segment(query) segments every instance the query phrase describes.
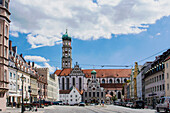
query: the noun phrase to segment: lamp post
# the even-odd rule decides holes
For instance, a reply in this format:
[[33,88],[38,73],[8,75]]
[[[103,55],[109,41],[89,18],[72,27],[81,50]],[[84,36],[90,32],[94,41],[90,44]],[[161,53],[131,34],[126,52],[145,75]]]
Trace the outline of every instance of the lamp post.
[[19,78],[21,78],[22,84],[22,102],[21,113],[24,113],[24,107],[23,102],[24,104],[23,97],[23,83],[25,79],[25,77],[23,75]]

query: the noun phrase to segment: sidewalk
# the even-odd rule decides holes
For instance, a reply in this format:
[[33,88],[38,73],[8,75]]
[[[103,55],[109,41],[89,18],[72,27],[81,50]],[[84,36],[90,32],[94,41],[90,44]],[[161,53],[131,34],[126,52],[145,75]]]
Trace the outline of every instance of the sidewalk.
[[[6,111],[4,112],[0,111],[0,113],[21,113],[21,108],[15,108],[7,107]],[[34,112],[30,111],[26,111],[23,113],[44,113],[44,112],[43,108],[38,108],[38,111],[35,112],[34,110]]]

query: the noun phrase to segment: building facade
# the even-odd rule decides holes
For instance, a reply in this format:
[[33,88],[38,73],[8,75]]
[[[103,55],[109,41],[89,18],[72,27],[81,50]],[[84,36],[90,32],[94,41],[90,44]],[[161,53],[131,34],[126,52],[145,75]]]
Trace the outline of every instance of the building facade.
[[60,90],[60,101],[64,102],[63,103],[63,104],[67,104],[72,105],[80,103],[82,100],[81,92],[76,88],[74,86],[72,87],[68,90]]
[[168,56],[165,60],[165,74],[164,72],[165,76],[165,96],[170,96],[170,56]]
[[10,0],[0,0],[0,51],[1,49],[0,54],[0,109],[1,111],[5,111],[6,109],[6,98],[7,92],[9,88],[9,80],[8,63],[8,50],[9,44],[8,46],[9,39],[9,35],[10,19],[9,4]]
[[166,78],[167,80],[167,73],[165,73],[165,59],[169,56],[170,52],[170,49],[169,49],[161,55],[155,58],[155,60],[150,64],[150,68],[147,68],[147,70],[144,75],[145,76],[144,81],[145,79],[145,97],[148,105],[153,105],[157,100],[158,102],[160,98],[166,95],[165,92],[166,92],[165,88],[167,85],[165,81]]
[[92,71],[91,72],[91,80],[88,84],[88,85],[87,89],[84,90],[83,97],[83,101],[86,103],[101,103],[105,102],[105,91],[103,87],[100,87],[100,84],[97,80],[96,75],[96,71],[94,70]]
[[47,90],[48,88],[47,95],[47,100],[50,101],[54,101],[52,102],[57,101],[59,100],[59,91],[58,84],[59,86],[58,82],[58,78],[57,75],[53,74],[50,74],[47,78],[47,84],[48,82]]
[[38,72],[37,78],[38,88],[38,96],[37,94],[38,99],[43,100],[47,100],[47,85],[48,85],[47,81],[47,77],[49,74],[49,69],[47,68],[38,68],[34,69]]

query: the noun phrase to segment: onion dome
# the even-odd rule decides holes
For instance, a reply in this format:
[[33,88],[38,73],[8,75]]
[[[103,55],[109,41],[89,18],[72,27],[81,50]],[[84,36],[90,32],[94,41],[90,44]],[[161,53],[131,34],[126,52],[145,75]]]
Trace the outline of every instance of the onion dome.
[[66,28],[66,32],[62,37],[63,40],[70,40],[71,42],[71,37],[68,36],[67,30]]
[[90,74],[96,74],[96,71],[94,70],[90,72],[92,73]]

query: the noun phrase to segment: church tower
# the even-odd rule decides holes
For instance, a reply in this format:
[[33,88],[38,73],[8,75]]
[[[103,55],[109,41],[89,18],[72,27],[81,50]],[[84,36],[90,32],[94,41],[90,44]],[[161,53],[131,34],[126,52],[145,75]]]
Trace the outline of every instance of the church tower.
[[71,41],[71,37],[68,36],[67,30],[66,28],[66,32],[62,37],[63,44],[62,49],[62,69],[67,68],[72,68],[72,52]]
[[9,43],[8,45],[9,39],[9,34],[10,18],[9,20],[10,15],[9,8],[9,4],[10,0],[0,0],[0,111],[5,111],[6,109],[6,95],[9,88],[8,86],[9,84],[8,63],[8,55]]

